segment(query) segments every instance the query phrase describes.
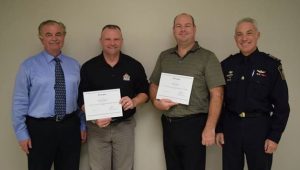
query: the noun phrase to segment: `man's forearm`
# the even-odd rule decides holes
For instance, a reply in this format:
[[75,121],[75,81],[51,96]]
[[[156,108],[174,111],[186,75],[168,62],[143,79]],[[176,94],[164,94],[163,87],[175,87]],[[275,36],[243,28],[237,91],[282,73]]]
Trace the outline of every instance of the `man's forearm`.
[[137,96],[132,99],[134,106],[135,107],[136,107],[141,104],[145,103],[148,99],[148,95],[145,93],[139,93]]
[[220,115],[223,99],[223,88],[221,85],[220,87],[216,87],[211,89],[210,92],[210,101],[208,117],[206,124],[206,126],[210,128],[215,129],[216,127],[217,122]]

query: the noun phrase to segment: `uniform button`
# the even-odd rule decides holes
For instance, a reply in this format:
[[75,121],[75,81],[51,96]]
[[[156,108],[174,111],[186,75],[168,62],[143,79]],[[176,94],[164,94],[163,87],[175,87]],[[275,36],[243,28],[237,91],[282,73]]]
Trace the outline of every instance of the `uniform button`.
[[243,76],[242,75],[241,80],[244,80],[246,78]]
[[239,115],[239,117],[243,117],[242,118],[246,116],[245,112],[241,112]]

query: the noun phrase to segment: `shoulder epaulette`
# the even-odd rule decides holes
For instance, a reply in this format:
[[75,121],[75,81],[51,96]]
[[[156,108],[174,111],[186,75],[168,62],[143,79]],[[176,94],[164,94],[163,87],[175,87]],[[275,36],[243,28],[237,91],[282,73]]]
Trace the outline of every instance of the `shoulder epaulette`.
[[282,61],[278,58],[277,58],[270,54],[265,54],[267,55],[271,58],[275,60],[276,61],[280,61],[278,62]]

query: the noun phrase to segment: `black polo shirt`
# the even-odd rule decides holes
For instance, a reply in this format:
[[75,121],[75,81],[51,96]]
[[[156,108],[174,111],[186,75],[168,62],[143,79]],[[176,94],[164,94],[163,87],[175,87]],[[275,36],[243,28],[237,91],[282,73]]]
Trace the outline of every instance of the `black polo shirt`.
[[249,56],[244,56],[241,52],[230,56],[221,63],[226,83],[224,97],[224,105],[222,114],[240,114],[241,112],[250,113],[264,113],[272,115],[271,118],[271,126],[268,138],[276,142],[279,142],[281,135],[285,128],[289,116],[288,89],[287,84],[282,71],[281,61],[265,53],[261,52],[258,49]]
[[[78,104],[80,108],[84,104],[83,97],[83,92],[89,91],[104,90],[111,89],[120,88],[121,93],[121,97],[127,96],[133,99],[137,94],[142,93],[148,94],[148,88],[149,86],[145,72],[145,71],[141,63],[129,56],[122,53],[120,53],[120,57],[118,63],[113,67],[107,64],[104,58],[103,53],[91,59],[82,65],[81,72],[80,70],[81,78],[79,89]],[[135,112],[136,108],[125,111],[123,109],[123,117],[117,118],[113,120],[122,120],[132,116]]]

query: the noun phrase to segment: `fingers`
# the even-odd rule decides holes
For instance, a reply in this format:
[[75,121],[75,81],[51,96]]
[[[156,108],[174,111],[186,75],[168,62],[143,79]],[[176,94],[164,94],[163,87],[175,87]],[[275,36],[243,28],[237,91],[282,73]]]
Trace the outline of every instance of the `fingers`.
[[202,135],[202,145],[209,146],[213,145],[215,142],[215,134],[213,133],[204,132]]
[[22,150],[27,154],[29,154],[29,149],[33,148],[32,147],[31,140],[30,139],[26,139],[26,140],[19,141],[19,144]]
[[81,131],[81,143],[85,143],[87,139],[87,132],[85,131]]
[[100,119],[96,120],[96,124],[100,127],[103,128],[103,127],[107,127],[111,122],[111,118],[107,118],[103,119]]
[[209,146],[213,145],[214,143],[215,145],[215,138],[213,137],[205,137],[207,138],[202,138],[202,145]]
[[158,100],[158,101],[161,106],[162,110],[168,110],[172,107],[176,105],[178,105],[178,103],[176,103],[168,99],[162,99]]
[[23,145],[25,146],[21,146],[21,149],[27,154],[29,154],[29,150],[27,145]]
[[218,133],[216,136],[216,142],[217,146],[222,147],[224,144],[224,137],[223,133]]
[[274,142],[271,140],[267,139],[265,142],[265,147],[264,145],[265,153],[271,154],[275,152],[277,148],[278,144]]
[[[32,144],[30,139],[28,142],[28,146],[31,150],[32,147]],[[29,152],[28,151],[28,153],[29,153]]]
[[123,97],[122,97],[120,101],[120,103],[125,111],[129,109],[133,109],[135,106],[133,100],[127,96]]
[[86,106],[82,105],[81,109],[84,113],[85,111],[85,107]]
[[178,104],[178,103],[171,101],[173,100],[167,99],[160,99],[161,102],[166,104],[170,106],[173,106]]

